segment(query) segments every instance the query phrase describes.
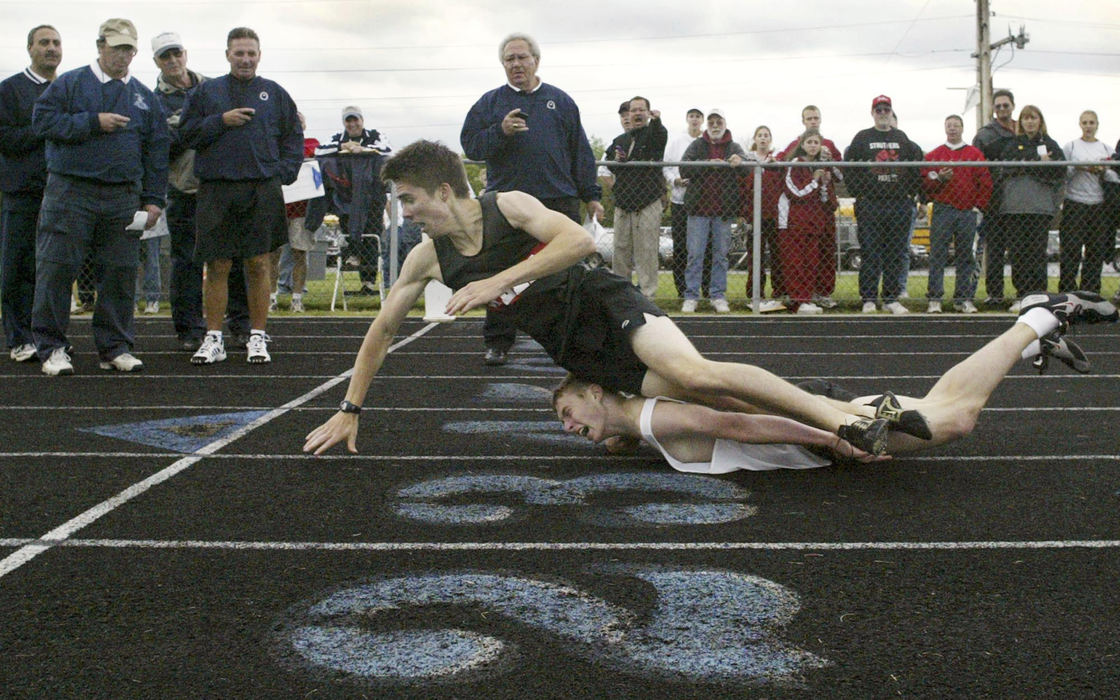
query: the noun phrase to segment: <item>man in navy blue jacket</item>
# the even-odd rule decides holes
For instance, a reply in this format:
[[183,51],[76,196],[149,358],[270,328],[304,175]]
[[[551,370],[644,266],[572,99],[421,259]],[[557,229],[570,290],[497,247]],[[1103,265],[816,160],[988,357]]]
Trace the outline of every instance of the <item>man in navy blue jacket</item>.
[[188,95],[179,126],[183,144],[196,149],[195,172],[200,181],[198,194],[196,258],[206,263],[204,298],[207,333],[200,348],[191,358],[193,364],[210,364],[226,360],[221,328],[227,302],[229,273],[233,258],[244,259],[247,278],[251,330],[247,348],[247,361],[256,364],[270,362],[265,331],[270,295],[270,252],[288,240],[282,186],[296,181],[303,159],[303,133],[293,99],[279,84],[256,75],[261,54],[258,35],[251,29],[239,26],[228,33],[226,57],[232,69],[229,74],[204,82]]
[[30,327],[35,283],[35,230],[46,180],[45,143],[32,127],[31,118],[34,103],[52,81],[62,57],[61,39],[57,30],[47,24],[30,29],[27,48],[31,61],[30,67],[0,82],[0,190],[3,194],[0,209],[0,239],[2,243],[0,257],[0,298],[2,302],[3,327],[11,359],[21,363],[37,357]]
[[[602,219],[601,191],[596,178],[595,158],[581,124],[579,109],[570,96],[554,86],[542,82],[536,75],[540,59],[540,48],[528,34],[517,33],[506,37],[499,45],[499,58],[505,70],[508,83],[483,95],[469,111],[461,131],[461,145],[470,159],[487,161],[486,191],[520,191],[533,195],[548,208],[564,214],[578,223],[580,219],[580,201],[585,202],[588,214]],[[502,365],[516,337],[515,328],[488,309],[484,329],[486,349],[486,365]]]
[[98,59],[92,64],[61,74],[34,104],[32,123],[37,133],[46,140],[47,181],[40,213],[37,242],[37,274],[31,328],[44,374],[53,375],[73,374],[66,331],[69,323],[71,287],[88,252],[93,255],[98,276],[97,298],[92,327],[102,369],[131,372],[142,369],[143,363],[131,354],[134,343],[135,278],[138,260],[139,232],[125,230],[139,210],[147,214],[144,226],[151,229],[162,214],[167,183],[169,137],[163,112],[152,91],[131,76],[128,68],[138,49],[136,28],[128,19],[113,18],[102,23],[97,41]]

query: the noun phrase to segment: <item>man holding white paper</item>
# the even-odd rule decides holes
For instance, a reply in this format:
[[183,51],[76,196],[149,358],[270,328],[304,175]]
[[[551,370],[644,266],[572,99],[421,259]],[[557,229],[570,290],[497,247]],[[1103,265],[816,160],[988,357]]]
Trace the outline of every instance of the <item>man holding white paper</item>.
[[144,364],[132,354],[134,339],[135,283],[140,232],[125,230],[139,210],[145,228],[154,227],[162,213],[167,182],[169,136],[163,112],[152,91],[131,76],[129,67],[139,45],[136,27],[127,19],[113,18],[101,24],[96,42],[98,57],[93,63],[60,75],[35,103],[31,126],[46,142],[47,182],[41,207],[37,237],[37,272],[31,327],[43,373],[53,376],[73,374],[67,330],[70,316],[70,289],[87,254],[91,252],[97,272],[97,299],[91,326],[102,370],[130,372],[142,370]]

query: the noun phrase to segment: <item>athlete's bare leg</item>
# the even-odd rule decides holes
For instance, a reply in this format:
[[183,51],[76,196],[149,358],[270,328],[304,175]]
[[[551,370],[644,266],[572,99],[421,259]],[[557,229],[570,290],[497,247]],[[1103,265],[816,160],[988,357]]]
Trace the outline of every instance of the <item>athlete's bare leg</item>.
[[812,395],[769,372],[753,365],[713,361],[703,357],[669,317],[654,317],[646,314],[646,323],[631,333],[631,344],[635,353],[649,369],[641,388],[644,396],[666,396],[700,403],[723,409],[745,410],[751,412],[763,411],[792,418],[812,426],[834,432],[859,416],[873,416],[873,407],[850,404],[845,407]]
[[[932,433],[932,440],[922,440],[900,433],[892,432],[888,442],[888,453],[894,455],[904,454],[957,440],[971,433],[976,424],[979,414],[994,390],[1016,363],[1021,360],[1023,351],[1040,336],[1036,331],[1024,323],[1015,323],[1011,328],[947,371],[923,398],[897,396],[903,408],[919,410],[926,419]],[[878,397],[869,396],[856,399],[851,403],[863,405]]]

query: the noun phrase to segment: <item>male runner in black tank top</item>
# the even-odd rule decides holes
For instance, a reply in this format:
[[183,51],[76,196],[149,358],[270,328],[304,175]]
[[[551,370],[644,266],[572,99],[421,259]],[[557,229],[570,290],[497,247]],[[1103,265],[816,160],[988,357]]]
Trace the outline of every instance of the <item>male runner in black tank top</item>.
[[417,246],[407,257],[398,280],[363,340],[342,410],[309,434],[303,450],[319,454],[341,440],[355,453],[359,407],[392,342],[397,329],[430,280],[440,280],[455,290],[445,310],[453,316],[492,303],[504,308],[519,328],[534,337],[562,367],[612,389],[647,396],[667,396],[729,410],[783,415],[834,433],[869,453],[883,454],[890,422],[874,416],[875,407],[842,407],[798,388],[767,371],[751,365],[712,361],[702,356],[674,323],[628,282],[604,270],[588,270],[579,263],[594,250],[594,243],[584,229],[563,215],[546,209],[537,199],[520,192],[500,193],[481,200],[472,199],[460,157],[441,144],[419,140],[403,149],[386,163],[381,176],[396,183],[405,218],[421,225],[431,238]]

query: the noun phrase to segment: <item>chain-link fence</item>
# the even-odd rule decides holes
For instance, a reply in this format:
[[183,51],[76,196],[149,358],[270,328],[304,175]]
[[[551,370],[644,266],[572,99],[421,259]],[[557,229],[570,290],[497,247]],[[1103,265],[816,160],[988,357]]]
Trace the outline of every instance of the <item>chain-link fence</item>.
[[[667,309],[678,310],[686,299],[694,299],[699,312],[716,310],[715,300],[726,299],[732,311],[820,313],[830,311],[929,311],[934,301],[946,311],[1007,310],[1024,294],[1042,289],[1097,291],[1110,298],[1120,294],[1120,188],[1103,169],[1076,162],[882,162],[746,162],[736,167],[716,162],[608,163],[613,177],[603,177],[604,230],[592,259],[626,275]],[[384,207],[384,193],[370,199],[361,235],[347,228],[353,214],[329,211],[316,226],[302,302],[306,310],[372,310],[420,233]],[[142,246],[137,286],[138,310],[168,309],[169,247],[165,242]],[[665,165],[676,165],[688,183],[683,203],[670,202],[661,172]],[[76,312],[92,309],[94,270],[86,267],[75,285]],[[1103,201],[1084,196],[1083,188],[1067,187],[1067,175],[1087,171],[1102,185]],[[278,311],[288,311],[291,287],[288,252],[280,257]]]
[[[683,202],[665,206],[632,195],[648,183],[632,186],[622,170],[651,164],[611,164],[615,177],[604,182],[607,230],[597,257],[620,273],[651,263],[650,248],[630,241],[622,250],[630,258],[619,265],[615,237],[620,210],[642,208],[646,215],[640,234],[657,242],[658,285],[654,297],[660,300],[694,300],[697,311],[719,310],[719,300],[726,299],[731,309],[817,313],[833,309],[852,311],[935,311],[1011,310],[1019,298],[1032,291],[1090,290],[1111,297],[1120,293],[1120,204],[1105,168],[1072,162],[943,162],[939,161],[858,163],[825,161],[756,163],[748,160],[736,166],[711,162],[667,163],[678,167],[688,187]],[[1084,187],[1067,187],[1067,174],[1091,173],[1100,199],[1085,196]],[[633,278],[642,287],[640,271]]]

